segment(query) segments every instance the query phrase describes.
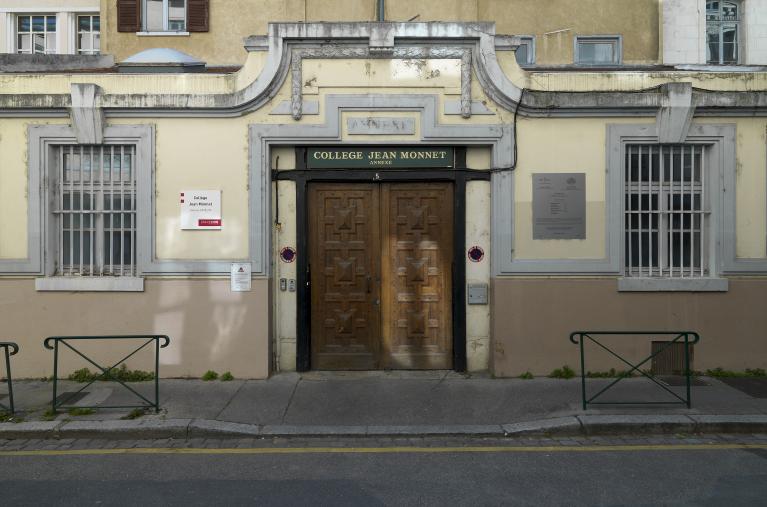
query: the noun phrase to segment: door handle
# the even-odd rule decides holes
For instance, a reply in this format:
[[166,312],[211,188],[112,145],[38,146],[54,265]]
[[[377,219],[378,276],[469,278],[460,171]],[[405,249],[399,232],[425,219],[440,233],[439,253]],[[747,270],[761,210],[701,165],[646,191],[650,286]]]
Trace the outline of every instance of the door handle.
[[371,293],[371,284],[372,278],[369,274],[366,278],[366,291],[368,294]]

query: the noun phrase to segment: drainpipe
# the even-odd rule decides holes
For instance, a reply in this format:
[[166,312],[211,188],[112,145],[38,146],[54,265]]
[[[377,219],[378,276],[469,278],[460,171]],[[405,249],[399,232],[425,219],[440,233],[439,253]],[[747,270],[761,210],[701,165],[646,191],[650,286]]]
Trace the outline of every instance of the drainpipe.
[[378,4],[377,12],[378,10],[377,17],[377,21],[380,22],[384,22],[385,20],[385,0],[377,0],[377,6]]

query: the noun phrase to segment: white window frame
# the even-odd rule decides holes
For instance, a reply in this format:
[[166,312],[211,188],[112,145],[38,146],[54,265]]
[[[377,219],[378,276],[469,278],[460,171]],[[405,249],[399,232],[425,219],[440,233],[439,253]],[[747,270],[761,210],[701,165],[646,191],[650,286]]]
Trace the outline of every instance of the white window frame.
[[[95,55],[100,54],[100,43],[98,50],[82,50],[80,46],[80,34],[90,34],[91,48],[93,48],[95,38],[95,34],[99,34],[99,40],[100,38],[100,25],[98,31],[93,31],[93,17],[100,17],[100,13],[76,13],[74,17],[75,17],[74,35],[75,39],[73,47],[75,48],[75,54]],[[90,31],[81,31],[79,21],[81,17],[90,17]]]
[[[622,35],[590,35],[586,36],[580,35],[574,36],[574,64],[581,66],[589,66],[593,67],[621,65],[623,61],[622,48]],[[580,54],[581,44],[597,44],[599,43],[608,43],[614,46],[613,53],[614,57],[611,62],[582,62]]]
[[144,35],[165,34],[175,34],[184,35],[188,34],[188,4],[187,0],[184,0],[184,28],[181,30],[171,30],[169,27],[170,23],[169,14],[169,0],[162,0],[162,13],[163,17],[162,26],[163,24],[162,30],[149,30],[147,23],[147,17],[148,11],[147,4],[147,0],[141,0],[141,25],[143,31],[139,33]]
[[[50,12],[46,13],[42,12],[28,13],[18,13],[13,18],[13,28],[12,32],[13,38],[13,53],[18,54],[27,54],[31,55],[38,54],[59,54],[61,49],[59,46],[59,38],[60,28],[59,17],[56,12]],[[34,52],[34,34],[39,32],[35,32],[32,28],[32,18],[41,16],[45,18],[44,22],[44,44],[45,50],[41,53]],[[19,40],[21,34],[30,34],[30,52],[25,52],[21,51]],[[30,32],[19,32],[19,19],[25,17],[30,18]],[[47,31],[48,26],[47,21],[48,17],[54,17],[56,25],[56,30],[52,32]],[[48,37],[53,37],[55,47],[52,53],[48,51]]]
[[[743,60],[743,14],[744,2],[737,0],[716,0],[720,2],[717,15],[721,17],[722,11],[722,3],[727,2],[733,3],[737,5],[738,17],[736,20],[708,20],[709,12],[707,8],[708,0],[706,0],[704,5],[705,9],[704,13],[705,27],[704,35],[705,57],[705,63],[708,65],[740,65]],[[724,50],[724,27],[735,25],[737,58],[735,62],[723,62]],[[718,26],[718,34],[719,54],[715,61],[709,61],[708,54],[709,49],[708,44],[708,37],[709,25]]]
[[[530,66],[535,64],[536,60],[536,53],[535,36],[529,35],[519,36],[520,42],[520,46],[526,46],[527,50],[527,61],[521,63],[517,58],[517,63],[521,66]],[[515,52],[515,58],[517,53]]]

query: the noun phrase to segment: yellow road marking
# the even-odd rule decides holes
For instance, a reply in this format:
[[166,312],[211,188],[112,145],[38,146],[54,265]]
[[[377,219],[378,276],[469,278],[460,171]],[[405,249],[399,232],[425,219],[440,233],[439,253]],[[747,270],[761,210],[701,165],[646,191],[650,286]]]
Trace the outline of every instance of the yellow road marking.
[[666,444],[664,445],[615,445],[593,446],[485,446],[459,447],[310,447],[256,448],[223,448],[219,449],[197,448],[145,448],[58,450],[28,450],[0,451],[0,457],[9,456],[64,456],[81,455],[85,456],[116,455],[262,455],[285,454],[385,454],[418,453],[430,454],[445,453],[550,453],[573,452],[612,452],[657,451],[722,450],[767,449],[767,444]]

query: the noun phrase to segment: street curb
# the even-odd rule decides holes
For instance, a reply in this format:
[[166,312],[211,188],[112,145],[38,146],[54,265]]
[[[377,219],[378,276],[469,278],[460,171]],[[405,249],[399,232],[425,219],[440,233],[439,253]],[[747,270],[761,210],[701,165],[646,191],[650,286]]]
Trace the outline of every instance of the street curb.
[[752,415],[578,415],[498,425],[409,425],[327,426],[259,425],[202,419],[164,419],[49,421],[10,423],[0,423],[0,439],[98,438],[103,439],[139,439],[248,438],[341,437],[420,437],[437,436],[476,437],[567,436],[587,436],[633,434],[706,433],[767,433],[767,414]]

